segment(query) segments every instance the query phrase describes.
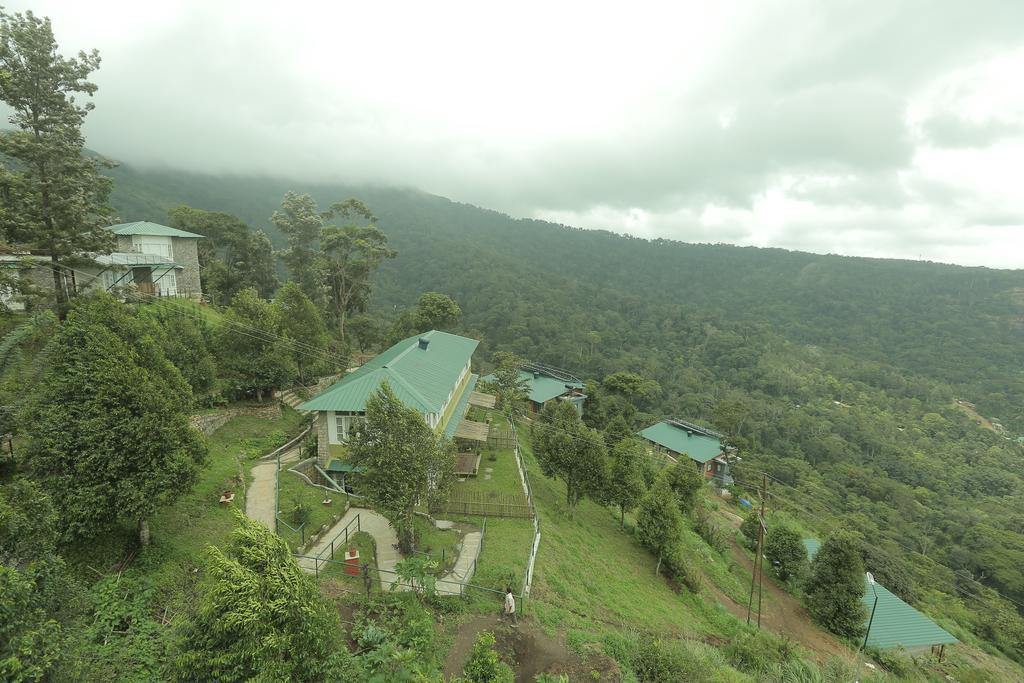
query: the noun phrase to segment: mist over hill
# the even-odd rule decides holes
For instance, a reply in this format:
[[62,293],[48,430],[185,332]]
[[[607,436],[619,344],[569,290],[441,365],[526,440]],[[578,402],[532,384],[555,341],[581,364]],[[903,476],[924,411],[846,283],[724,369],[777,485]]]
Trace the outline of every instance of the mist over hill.
[[[602,326],[593,316],[621,316],[641,326],[665,326],[678,306],[770,330],[791,343],[817,346],[947,384],[960,396],[978,404],[980,410],[1024,432],[1024,272],[922,262],[822,255],[784,250],[644,240],[602,231],[581,230],[536,220],[521,219],[413,190],[367,186],[307,185],[281,178],[219,177],[176,171],[142,170],[123,165],[110,172],[115,179],[113,202],[123,220],[167,221],[166,210],[180,203],[234,214],[282,244],[269,219],[287,189],[310,193],[322,206],[355,195],[373,210],[400,256],[380,269],[375,305],[384,309],[407,305],[423,290],[443,291],[455,297],[466,311],[466,324],[487,333],[489,343],[515,342],[516,350],[536,359],[577,368],[597,376],[624,366],[650,363],[635,355],[647,345],[640,340],[606,335],[603,354],[582,357],[585,334]],[[538,320],[574,321],[553,330],[538,330]],[[545,301],[557,291],[562,302]]]

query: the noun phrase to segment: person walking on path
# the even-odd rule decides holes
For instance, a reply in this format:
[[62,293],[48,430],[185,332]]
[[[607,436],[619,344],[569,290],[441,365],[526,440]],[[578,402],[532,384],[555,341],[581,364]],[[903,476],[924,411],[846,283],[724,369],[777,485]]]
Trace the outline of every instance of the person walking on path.
[[504,614],[508,616],[513,625],[517,625],[516,607],[515,598],[512,592],[511,588],[507,588],[504,600],[503,610]]

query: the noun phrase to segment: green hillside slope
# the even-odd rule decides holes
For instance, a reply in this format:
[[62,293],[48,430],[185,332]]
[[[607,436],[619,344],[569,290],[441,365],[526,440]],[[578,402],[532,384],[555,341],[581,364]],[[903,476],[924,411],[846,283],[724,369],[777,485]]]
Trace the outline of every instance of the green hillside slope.
[[[264,230],[285,189],[309,191],[321,205],[356,195],[370,205],[400,256],[379,270],[372,306],[388,317],[429,289],[455,297],[464,311],[463,331],[483,339],[478,360],[501,348],[596,379],[624,369],[658,380],[661,390],[639,404],[634,426],[667,414],[707,421],[728,433],[744,454],[736,479],[755,480],[763,470],[784,483],[779,500],[823,535],[836,526],[859,532],[875,551],[868,567],[884,568],[890,583],[903,584],[905,597],[957,621],[1019,660],[1024,659],[1024,628],[1006,627],[1016,607],[991,590],[1024,605],[1024,517],[1014,504],[1024,492],[1024,454],[1013,439],[979,427],[954,401],[963,397],[1020,434],[1024,429],[1024,273],[913,262],[823,256],[789,251],[648,241],[524,220],[409,190],[313,186],[273,179],[217,178],[119,167],[114,201],[123,218],[165,220],[165,209],[180,203],[233,213]],[[593,400],[587,414],[601,427],[601,405]]]

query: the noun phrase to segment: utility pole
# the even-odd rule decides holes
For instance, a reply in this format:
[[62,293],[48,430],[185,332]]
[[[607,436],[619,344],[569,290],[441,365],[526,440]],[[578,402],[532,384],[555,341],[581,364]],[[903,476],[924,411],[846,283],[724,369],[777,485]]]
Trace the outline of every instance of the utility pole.
[[751,624],[751,618],[755,583],[758,590],[758,628],[760,628],[762,597],[763,547],[766,528],[765,517],[767,490],[767,475],[763,475],[763,480],[760,489],[760,505],[757,547],[751,582],[750,595],[748,601],[747,624]]
[[758,563],[759,567],[758,574],[758,617],[757,624],[759,630],[761,625],[762,601],[763,579],[763,565],[764,561],[763,550],[764,538],[767,532],[765,519],[767,496],[768,498],[768,484],[767,475],[763,473],[762,489],[761,508],[759,516],[759,540]]

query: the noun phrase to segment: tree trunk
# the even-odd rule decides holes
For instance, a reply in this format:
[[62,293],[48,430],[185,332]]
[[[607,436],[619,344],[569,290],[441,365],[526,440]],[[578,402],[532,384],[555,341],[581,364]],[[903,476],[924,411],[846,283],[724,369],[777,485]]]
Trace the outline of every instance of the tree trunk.
[[150,531],[147,519],[140,519],[138,523],[139,544],[143,546],[148,546],[150,542]]
[[261,403],[263,402],[263,390],[262,388],[258,388],[256,389],[257,401]]
[[620,529],[624,529],[624,507],[620,505]]
[[662,555],[660,554],[659,553],[656,568],[656,575],[660,575],[660,566],[662,562]]

